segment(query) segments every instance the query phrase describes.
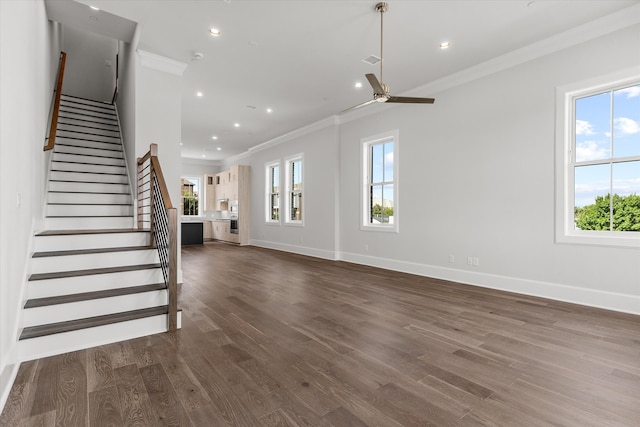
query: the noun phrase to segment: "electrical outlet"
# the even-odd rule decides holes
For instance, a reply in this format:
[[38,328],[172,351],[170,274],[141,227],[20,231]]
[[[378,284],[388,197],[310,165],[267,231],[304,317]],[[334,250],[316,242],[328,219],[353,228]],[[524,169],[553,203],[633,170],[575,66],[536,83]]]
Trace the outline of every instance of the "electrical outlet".
[[364,245],[364,249],[367,253],[369,249],[369,248],[368,244],[366,244]]
[[17,208],[20,208],[21,204],[21,193],[19,192],[17,192]]
[[473,258],[471,257],[467,257],[467,264],[469,265],[473,265]]
[[479,259],[478,257],[474,257],[473,260],[473,265],[475,266],[479,266]]
[[453,263],[455,262],[455,258],[454,255],[449,255],[448,260],[449,263]]

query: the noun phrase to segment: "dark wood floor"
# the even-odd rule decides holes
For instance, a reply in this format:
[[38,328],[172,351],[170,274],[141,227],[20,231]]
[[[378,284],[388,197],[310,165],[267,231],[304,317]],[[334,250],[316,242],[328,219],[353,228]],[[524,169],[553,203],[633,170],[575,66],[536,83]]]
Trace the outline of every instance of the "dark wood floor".
[[352,265],[255,248],[211,243],[183,249],[184,282],[179,300],[183,313],[183,329],[176,331],[23,363],[0,420],[1,426],[157,426],[161,425],[226,426],[574,426],[640,426],[640,317]]

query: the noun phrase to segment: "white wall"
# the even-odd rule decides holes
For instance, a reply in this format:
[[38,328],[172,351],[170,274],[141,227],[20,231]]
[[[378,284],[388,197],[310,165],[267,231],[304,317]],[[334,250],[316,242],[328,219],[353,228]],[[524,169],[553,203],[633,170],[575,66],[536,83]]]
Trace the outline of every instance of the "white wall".
[[182,158],[181,161],[181,176],[198,176],[202,179],[205,174],[215,174],[221,171],[221,167],[217,162],[194,159]]
[[60,26],[47,20],[43,1],[0,1],[0,226],[0,408],[4,404],[17,369],[15,357],[18,318],[23,300],[23,294],[34,229],[42,218],[45,172],[47,156],[43,151],[44,141],[60,48]]
[[[67,55],[63,93],[93,100],[111,103],[115,87],[116,65],[116,56],[118,49],[118,41],[96,33],[84,31],[69,25],[65,25],[63,31],[63,49]],[[109,61],[111,65],[106,65],[105,61]]]
[[[640,251],[632,249],[564,245],[554,244],[555,87],[640,64],[640,26],[635,26],[439,93],[435,104],[429,107],[412,105],[384,109],[380,113],[341,125],[341,256],[347,260],[508,290],[640,313]],[[359,181],[359,139],[390,129],[400,129],[400,234],[362,232],[358,227]],[[479,257],[480,265],[476,267],[465,264],[468,256]],[[450,254],[455,256],[455,264],[447,263]]]
[[[338,219],[335,211],[338,201],[337,189],[339,168],[337,126],[332,123],[327,123],[323,128],[297,136],[277,145],[254,152],[249,159],[244,159],[243,164],[251,164],[251,243],[255,245],[333,259],[337,249],[337,236]],[[303,204],[304,226],[287,225],[282,222],[276,225],[265,222],[266,202],[265,196],[266,182],[265,164],[280,160],[282,181],[281,206],[283,213],[285,204],[284,181],[285,159],[296,154],[303,154]]]
[[[163,174],[173,206],[179,210],[181,164],[180,157],[182,72],[185,66],[176,74],[180,64],[167,58],[146,55],[144,61],[139,52],[136,59],[135,84],[135,158],[144,156],[150,150],[150,144],[154,143],[158,145],[158,157],[161,164]],[[178,258],[179,280],[181,280],[180,228],[178,226]],[[170,72],[162,71],[166,63]]]
[[[368,108],[375,113],[359,118],[344,120],[336,129],[316,131],[278,144],[267,144],[249,152],[252,169],[252,243],[256,245],[343,260],[472,284],[640,314],[640,251],[633,249],[555,244],[554,239],[555,87],[640,64],[640,26],[636,25],[512,67],[425,96],[436,95],[435,105],[374,105]],[[361,139],[394,129],[399,130],[399,165],[400,231],[396,234],[360,230]],[[301,152],[305,153],[305,190],[307,221],[304,228],[265,225],[265,163]],[[467,257],[478,257],[479,266],[467,266]],[[455,263],[449,263],[449,255],[454,255]]]

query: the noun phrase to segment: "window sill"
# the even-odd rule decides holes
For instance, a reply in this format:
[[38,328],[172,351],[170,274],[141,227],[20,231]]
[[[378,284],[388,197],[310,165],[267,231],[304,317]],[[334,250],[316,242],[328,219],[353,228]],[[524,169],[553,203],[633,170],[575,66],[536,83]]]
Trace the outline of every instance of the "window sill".
[[556,243],[561,244],[569,244],[591,246],[598,246],[637,249],[640,249],[640,232],[634,234],[638,235],[630,236],[627,235],[623,236],[615,235],[619,232],[586,232],[578,234],[564,234],[556,236]]
[[302,221],[285,221],[284,225],[287,226],[300,227],[304,227],[304,222]]
[[392,233],[399,233],[398,227],[397,225],[391,226],[373,226],[361,225],[360,229],[363,231],[383,232]]

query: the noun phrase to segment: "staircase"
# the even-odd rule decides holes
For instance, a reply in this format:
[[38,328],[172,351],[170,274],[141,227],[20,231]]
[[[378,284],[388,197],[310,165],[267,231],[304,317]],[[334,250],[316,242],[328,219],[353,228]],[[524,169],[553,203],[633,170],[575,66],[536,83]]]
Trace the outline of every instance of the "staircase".
[[166,331],[168,298],[157,249],[150,246],[150,231],[132,228],[134,221],[133,203],[115,109],[109,104],[62,95],[55,144],[52,156],[45,211],[44,230],[35,235],[33,245],[34,249],[27,286],[27,298],[23,312],[23,328],[20,338],[20,348],[24,360]]

